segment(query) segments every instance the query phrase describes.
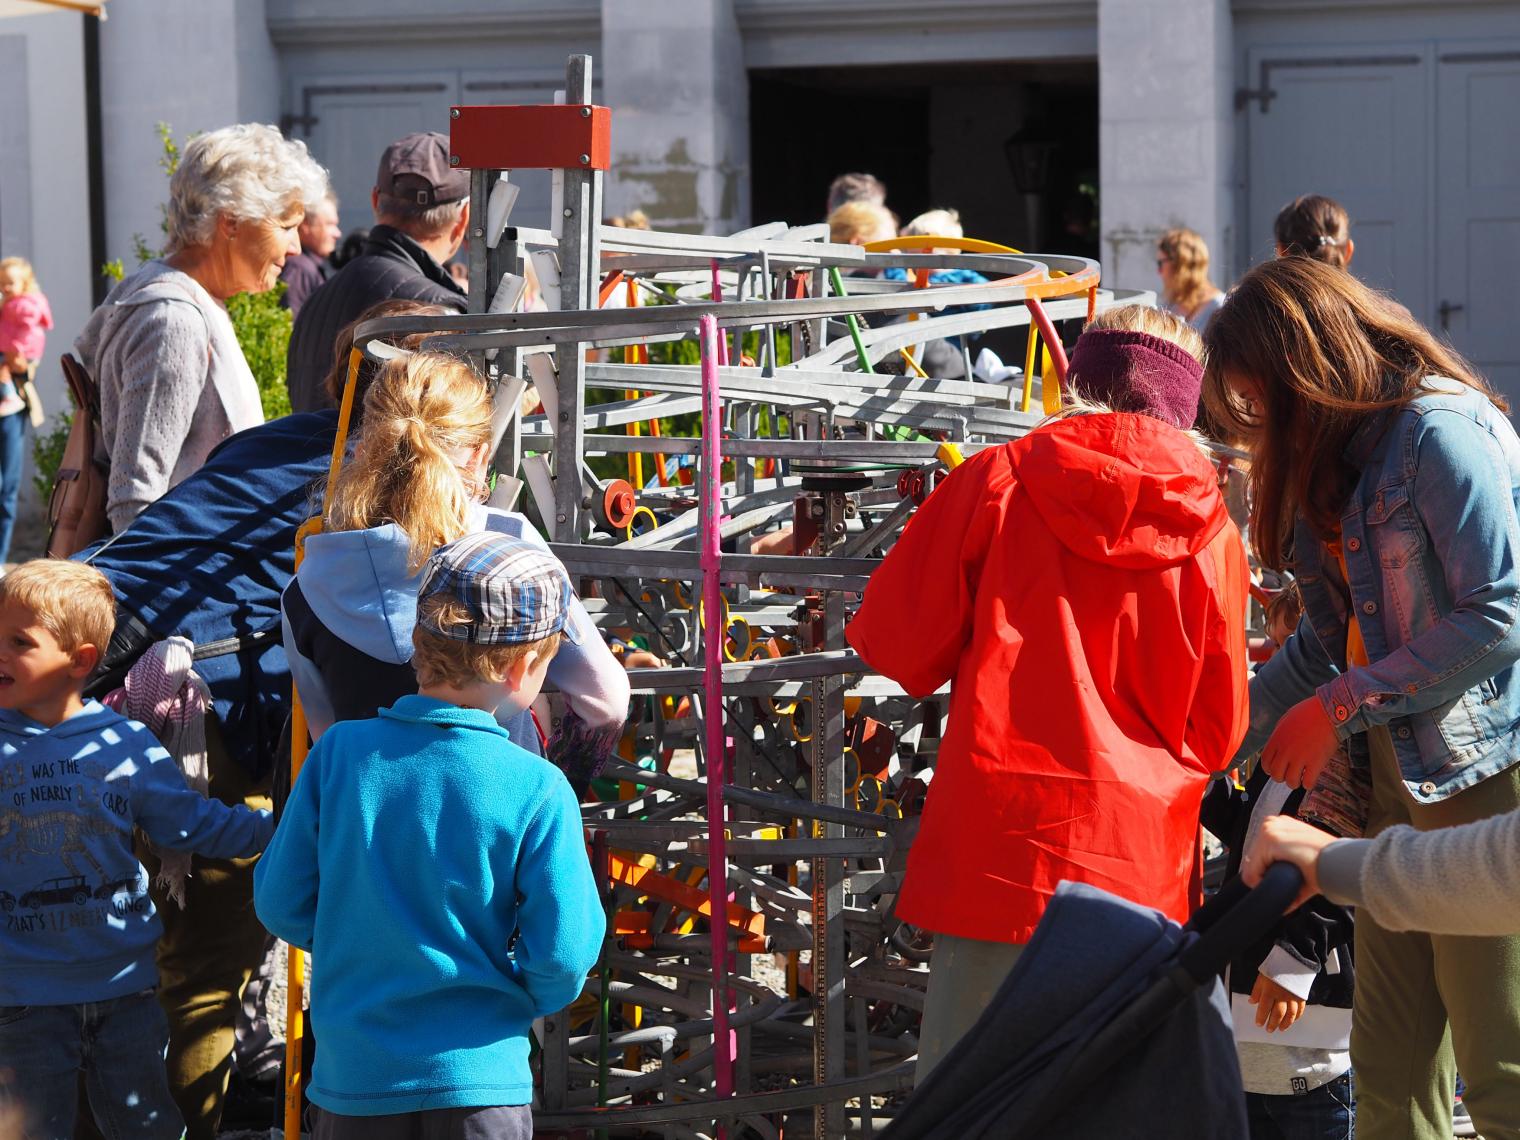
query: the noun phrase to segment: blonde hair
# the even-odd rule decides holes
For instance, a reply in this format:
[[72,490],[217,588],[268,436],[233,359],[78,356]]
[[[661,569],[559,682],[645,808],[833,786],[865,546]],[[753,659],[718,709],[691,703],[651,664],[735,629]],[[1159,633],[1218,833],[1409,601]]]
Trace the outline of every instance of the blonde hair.
[[304,142],[285,139],[275,127],[262,124],[237,124],[194,137],[185,146],[178,165],[170,180],[170,196],[166,214],[169,253],[211,243],[219,216],[250,222],[278,221],[295,208],[315,209],[331,190],[326,170],[311,157]]
[[901,236],[939,236],[964,237],[964,232],[958,211],[954,209],[934,209],[919,215],[907,223],[901,230]]
[[459,600],[443,595],[434,595],[421,599],[418,608],[418,622],[414,627],[412,664],[421,687],[441,684],[457,688],[480,681],[498,682],[505,679],[511,667],[530,652],[536,650],[540,661],[551,660],[558,649],[562,634],[557,632],[539,640],[508,644],[484,645],[446,638],[423,627],[422,620],[426,618],[441,626],[469,625],[475,617]]
[[34,270],[30,262],[20,257],[7,257],[0,260],[0,274],[13,269],[18,270],[21,275],[23,283],[21,292],[28,294],[41,292]]
[[1143,333],[1174,343],[1199,361],[1204,360],[1204,342],[1201,334],[1182,318],[1164,310],[1144,305],[1130,304],[1115,307],[1099,312],[1084,327],[1084,331],[1093,330],[1126,331]]
[[1210,258],[1208,247],[1201,235],[1190,229],[1178,227],[1167,231],[1159,238],[1157,245],[1158,252],[1174,264],[1174,275],[1167,300],[1190,313],[1219,291],[1210,279],[1208,273]]
[[828,216],[831,243],[850,244],[855,238],[863,242],[872,240],[884,233],[895,237],[895,222],[890,211],[883,206],[866,201],[846,201]]
[[41,558],[22,563],[0,580],[0,603],[13,602],[29,610],[57,641],[63,651],[71,654],[84,645],[94,645],[103,655],[111,639],[115,624],[115,600],[109,581],[98,569],[81,562]]
[[459,456],[489,444],[492,438],[492,408],[486,384],[467,362],[436,352],[418,352],[384,364],[365,395],[361,434],[353,453],[343,466],[333,490],[325,525],[328,531],[361,530],[393,522],[409,537],[409,571],[416,572],[436,548],[467,533],[470,509],[480,496],[461,473]]

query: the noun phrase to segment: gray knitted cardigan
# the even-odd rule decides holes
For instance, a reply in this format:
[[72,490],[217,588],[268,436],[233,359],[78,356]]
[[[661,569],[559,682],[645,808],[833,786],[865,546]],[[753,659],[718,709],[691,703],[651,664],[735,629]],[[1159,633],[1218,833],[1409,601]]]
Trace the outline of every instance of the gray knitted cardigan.
[[191,277],[155,259],[116,285],[92,315],[75,344],[76,352],[100,385],[103,458],[109,462],[107,513],[113,528],[120,532],[139,512],[200,467],[215,446],[232,433],[263,422],[257,385],[239,346],[227,310]]
[[1392,827],[1370,840],[1342,840],[1327,846],[1318,857],[1317,870],[1323,894],[1337,903],[1365,908],[1381,926],[1393,931],[1414,930],[1460,935],[1506,935],[1520,932],[1520,814],[1519,810],[1464,825],[1424,832],[1405,826]]

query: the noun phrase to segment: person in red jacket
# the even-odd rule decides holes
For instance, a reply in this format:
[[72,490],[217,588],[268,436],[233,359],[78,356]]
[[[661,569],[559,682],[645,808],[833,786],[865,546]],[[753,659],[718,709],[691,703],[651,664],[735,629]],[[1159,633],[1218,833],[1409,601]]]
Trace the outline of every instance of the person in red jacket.
[[1210,775],[1226,767],[1247,730],[1246,555],[1218,488],[1215,467],[1191,435],[1201,388],[1200,337],[1182,321],[1157,310],[1128,305],[1096,317],[1074,347],[1070,371],[1078,406],[1014,442],[985,449],[956,469],[928,497],[871,579],[846,637],[869,665],[920,699],[952,680],[948,724],[897,906],[898,917],[937,934],[917,1061],[919,1081],[977,1019],[1010,969],[1061,880],[1089,883],[1185,921],[1198,862],[1198,808]]

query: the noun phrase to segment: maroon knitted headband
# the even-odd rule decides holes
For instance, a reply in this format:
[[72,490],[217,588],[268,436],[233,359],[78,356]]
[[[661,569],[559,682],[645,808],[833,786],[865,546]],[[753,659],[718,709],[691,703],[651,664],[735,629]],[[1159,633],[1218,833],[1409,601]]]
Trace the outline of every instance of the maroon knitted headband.
[[1069,380],[1081,395],[1118,411],[1145,413],[1183,430],[1190,429],[1197,419],[1203,371],[1201,363],[1179,345],[1146,333],[1133,331],[1100,329],[1084,332],[1078,340],[1070,358]]

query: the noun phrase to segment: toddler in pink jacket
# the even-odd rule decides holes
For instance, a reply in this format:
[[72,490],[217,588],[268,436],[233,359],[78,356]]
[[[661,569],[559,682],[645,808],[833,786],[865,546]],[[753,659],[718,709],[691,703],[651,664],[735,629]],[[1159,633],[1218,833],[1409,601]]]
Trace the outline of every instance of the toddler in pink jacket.
[[54,326],[48,301],[39,289],[31,264],[23,258],[12,257],[0,260],[0,338],[0,418],[19,412],[25,407],[13,379],[15,373],[25,373],[41,357],[44,350],[46,331]]

